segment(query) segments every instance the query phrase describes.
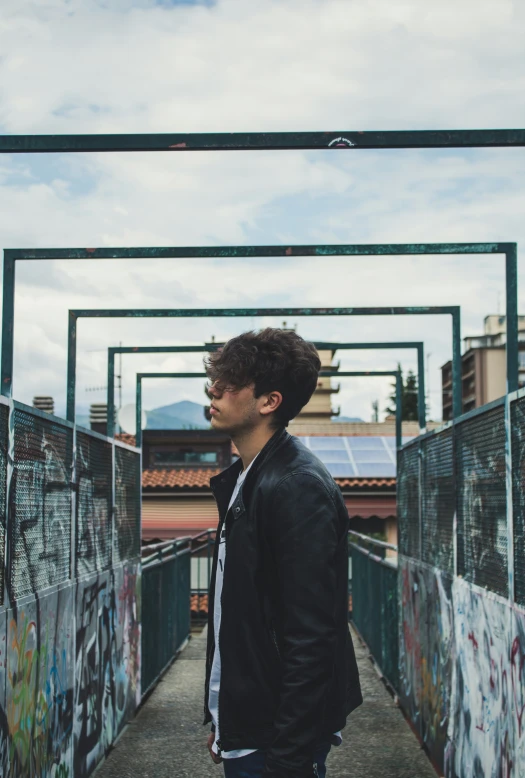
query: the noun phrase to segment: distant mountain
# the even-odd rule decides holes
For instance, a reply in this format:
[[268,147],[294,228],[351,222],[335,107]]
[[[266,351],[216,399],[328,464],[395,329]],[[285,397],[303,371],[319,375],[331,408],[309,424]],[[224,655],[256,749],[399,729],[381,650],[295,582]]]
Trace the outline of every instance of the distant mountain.
[[204,406],[190,401],[182,401],[147,411],[147,424],[146,429],[210,429],[210,424],[206,419],[204,415]]

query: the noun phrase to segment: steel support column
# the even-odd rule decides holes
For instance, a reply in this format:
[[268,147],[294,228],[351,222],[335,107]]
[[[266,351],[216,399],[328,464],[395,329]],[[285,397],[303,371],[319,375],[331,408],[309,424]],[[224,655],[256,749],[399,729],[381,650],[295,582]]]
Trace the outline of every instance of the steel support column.
[[518,284],[517,261],[517,248],[516,244],[511,244],[508,248],[506,254],[506,335],[507,341],[506,346],[507,368],[507,393],[518,390],[519,386],[518,341]]

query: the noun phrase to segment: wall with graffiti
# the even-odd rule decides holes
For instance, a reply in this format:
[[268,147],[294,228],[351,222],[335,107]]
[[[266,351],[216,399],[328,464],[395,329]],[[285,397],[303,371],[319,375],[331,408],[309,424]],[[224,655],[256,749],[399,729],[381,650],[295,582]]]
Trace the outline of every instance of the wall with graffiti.
[[[140,699],[140,602],[141,570],[137,552],[140,542],[140,460],[138,452],[13,402],[0,404],[0,494],[2,532],[5,539],[0,614],[0,775],[12,778],[81,778],[91,773],[135,711]],[[115,515],[126,528],[125,554],[120,553]]]
[[419,439],[401,452],[398,475],[400,546],[398,566],[400,672],[399,692],[402,705],[440,772],[447,778],[519,778],[525,775],[525,546],[524,524],[525,464],[525,398],[522,391],[509,399],[457,422],[445,431]]

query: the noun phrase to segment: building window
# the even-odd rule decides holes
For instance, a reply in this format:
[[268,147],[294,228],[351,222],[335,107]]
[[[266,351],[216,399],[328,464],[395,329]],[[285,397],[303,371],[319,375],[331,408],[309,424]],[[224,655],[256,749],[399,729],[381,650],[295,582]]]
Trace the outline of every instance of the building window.
[[218,463],[218,452],[214,451],[182,449],[176,450],[162,450],[152,452],[153,461],[153,465],[159,467],[175,466],[194,465],[201,465],[216,466]]

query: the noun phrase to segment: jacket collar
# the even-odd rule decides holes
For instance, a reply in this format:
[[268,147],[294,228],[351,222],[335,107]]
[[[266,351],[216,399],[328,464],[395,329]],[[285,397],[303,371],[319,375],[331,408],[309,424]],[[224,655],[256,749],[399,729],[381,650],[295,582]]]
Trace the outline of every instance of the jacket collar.
[[[210,485],[218,504],[221,515],[225,515],[237,479],[242,470],[242,461],[240,458],[220,474],[210,479]],[[276,431],[261,450],[254,461],[246,478],[244,485],[245,494],[266,462],[275,452],[290,436],[286,429],[282,428]],[[241,489],[232,506],[234,520],[240,518],[245,512],[245,506],[243,498],[243,489]]]

